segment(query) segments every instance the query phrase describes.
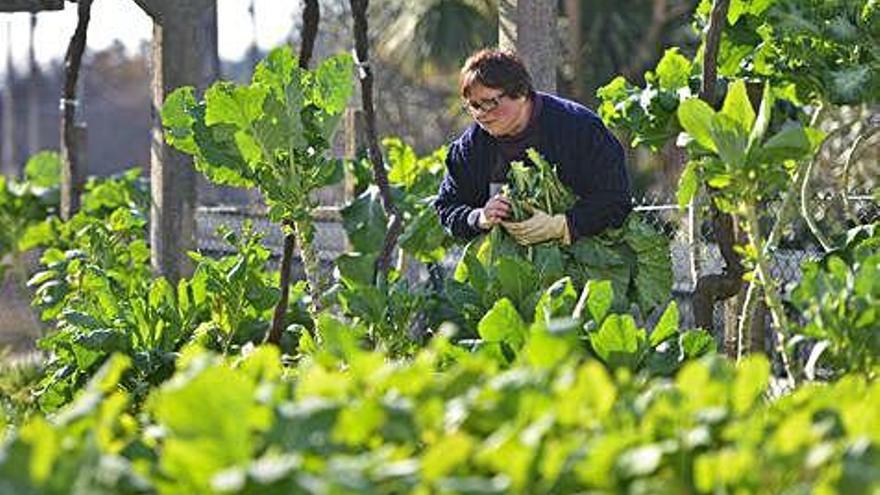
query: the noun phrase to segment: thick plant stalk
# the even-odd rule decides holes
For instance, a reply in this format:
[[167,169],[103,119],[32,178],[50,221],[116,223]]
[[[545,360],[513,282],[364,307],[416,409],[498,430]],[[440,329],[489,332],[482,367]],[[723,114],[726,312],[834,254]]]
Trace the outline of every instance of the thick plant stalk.
[[77,7],[78,19],[74,34],[71,38],[64,60],[64,82],[61,103],[61,148],[62,152],[61,191],[61,215],[63,219],[68,220],[78,211],[79,207],[82,184],[82,163],[79,163],[82,154],[79,148],[82,143],[78,136],[75,119],[78,104],[76,92],[76,88],[83,55],[87,39],[87,32],[90,19],[90,12],[92,0],[79,0]]
[[[289,232],[285,235],[279,284],[280,296],[273,315],[272,327],[266,339],[267,343],[279,344],[284,328],[284,324],[289,297],[290,273],[295,243],[295,225],[289,221],[284,223]],[[312,54],[320,18],[319,4],[317,0],[305,0],[303,11],[303,31],[299,55],[299,66],[304,69],[308,67]],[[311,246],[307,249],[301,249],[303,253],[314,250]]]
[[380,286],[387,277],[391,264],[391,258],[398,239],[403,230],[402,219],[399,211],[392,198],[383,156],[378,144],[376,129],[372,90],[373,77],[369,63],[366,10],[368,6],[368,0],[350,0],[354,26],[356,60],[361,86],[362,105],[365,117],[365,128],[367,136],[368,156],[372,165],[375,182],[379,189],[381,202],[389,223],[382,249],[375,263],[374,278]]
[[796,381],[785,348],[785,341],[784,332],[788,331],[788,321],[779,294],[770,274],[766,256],[764,252],[765,247],[760,232],[757,213],[754,204],[748,203],[744,206],[745,214],[745,227],[751,243],[757,254],[755,262],[756,266],[756,276],[762,282],[765,301],[773,319],[776,350],[780,357],[790,386],[796,386]]
[[300,248],[300,252],[307,281],[309,285],[309,290],[311,297],[311,302],[309,309],[312,318],[316,319],[323,306],[321,300],[324,288],[321,272],[320,261],[313,244],[314,236],[314,225],[310,219],[294,221],[295,232]]
[[[735,296],[741,290],[743,270],[739,256],[733,249],[735,243],[734,222],[732,216],[721,213],[713,204],[712,209],[716,240],[725,262],[724,272],[720,274],[701,275],[697,281],[693,298],[694,319],[697,327],[711,329],[713,325],[713,311],[716,302]],[[700,98],[714,107],[716,98],[715,89],[717,78],[717,62],[722,30],[725,23],[730,4],[730,0],[715,0],[711,10],[704,51],[702,81]]]
[[[795,200],[797,192],[801,191],[808,174],[808,161],[802,161],[795,172],[791,188],[786,193],[775,222],[764,244],[764,250],[760,254],[765,257],[769,256],[771,251],[775,249],[782,235],[784,227],[790,223],[796,215]],[[742,358],[744,342],[749,341],[754,314],[756,310],[757,294],[758,289],[753,279],[749,284],[741,311],[739,324],[737,332],[737,359]],[[824,111],[825,106],[820,104],[816,111],[811,118],[810,127],[816,127]],[[821,153],[821,145],[809,162],[817,161]],[[822,144],[829,142],[831,133]],[[838,132],[846,126],[842,126],[833,132]]]

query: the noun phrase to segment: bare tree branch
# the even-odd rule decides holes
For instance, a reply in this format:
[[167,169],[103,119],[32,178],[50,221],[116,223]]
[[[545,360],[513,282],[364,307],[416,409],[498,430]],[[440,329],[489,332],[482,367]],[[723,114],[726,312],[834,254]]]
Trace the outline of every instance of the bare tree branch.
[[379,189],[383,208],[390,221],[381,252],[376,261],[375,268],[375,278],[377,282],[386,278],[390,268],[392,252],[402,231],[402,221],[401,216],[392,198],[384,161],[377,139],[372,89],[373,79],[368,52],[368,33],[366,13],[368,5],[368,0],[350,0],[354,23],[355,45],[359,75],[361,86],[362,105],[364,109],[368,150],[368,155],[373,167],[374,180]]
[[77,102],[76,88],[84,50],[86,45],[92,0],[78,0],[78,21],[73,35],[70,41],[64,60],[64,82],[62,94],[61,139],[62,162],[61,181],[61,217],[67,221],[79,209],[80,195],[82,184],[82,164],[78,162],[81,155],[78,145],[77,132],[75,125]]

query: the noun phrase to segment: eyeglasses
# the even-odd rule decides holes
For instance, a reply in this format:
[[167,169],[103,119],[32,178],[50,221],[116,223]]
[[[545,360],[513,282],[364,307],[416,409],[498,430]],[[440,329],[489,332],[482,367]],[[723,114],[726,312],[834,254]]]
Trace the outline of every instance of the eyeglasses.
[[502,93],[493,97],[483,99],[475,101],[466,100],[462,102],[463,109],[473,114],[481,114],[490,112],[499,106],[503,97],[506,96],[506,93]]

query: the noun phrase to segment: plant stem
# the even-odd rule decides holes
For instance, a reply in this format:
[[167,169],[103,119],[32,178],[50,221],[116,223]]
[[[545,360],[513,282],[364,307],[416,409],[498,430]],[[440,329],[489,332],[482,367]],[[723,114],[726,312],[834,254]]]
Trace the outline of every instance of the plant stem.
[[[762,250],[759,254],[766,258],[776,247],[783,233],[784,227],[788,226],[797,213],[795,206],[796,193],[803,190],[803,186],[809,173],[808,163],[819,159],[823,145],[828,142],[830,137],[846,126],[842,126],[830,133],[816,151],[811,159],[800,162],[794,174],[792,185],[785,195],[780,209]],[[744,342],[749,341],[751,329],[757,302],[757,289],[755,279],[749,283],[741,311],[737,334],[737,360],[742,359]],[[825,107],[821,102],[811,117],[810,127],[815,127],[824,112]]]
[[[284,328],[284,322],[289,298],[290,276],[290,270],[295,242],[294,227],[291,222],[285,222],[285,226],[291,230],[285,235],[279,284],[280,296],[279,300],[274,311],[271,330],[267,336],[266,342],[279,345]],[[320,8],[317,0],[305,0],[303,11],[303,21],[302,38],[299,55],[299,68],[307,69],[311,58],[316,37],[320,18]],[[264,150],[264,154],[270,157],[274,155]]]
[[754,204],[747,202],[743,207],[745,215],[744,223],[751,243],[756,253],[756,275],[763,284],[765,301],[773,319],[776,342],[776,349],[779,354],[790,386],[797,385],[786,353],[784,332],[788,330],[788,322],[776,287],[771,278],[760,230],[757,213]]
[[314,248],[313,242],[314,234],[314,226],[311,219],[294,221],[295,231],[300,248],[300,252],[307,281],[309,285],[309,289],[311,297],[311,303],[309,307],[310,314],[314,320],[317,320],[318,314],[322,308],[321,297],[323,293],[323,285],[320,270],[320,261]]
[[[800,205],[801,213],[809,229],[826,253],[833,249],[833,245],[821,231],[809,210],[810,182],[813,167],[818,159],[818,152],[814,159],[807,162],[803,175],[800,191]],[[825,106],[821,101],[811,120],[811,127],[817,124]]]

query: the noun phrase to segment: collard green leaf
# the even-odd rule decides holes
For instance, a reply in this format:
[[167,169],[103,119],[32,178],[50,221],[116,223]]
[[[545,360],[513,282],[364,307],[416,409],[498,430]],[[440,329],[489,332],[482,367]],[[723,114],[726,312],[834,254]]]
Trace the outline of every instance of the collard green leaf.
[[208,89],[205,94],[207,109],[205,113],[205,124],[211,126],[218,124],[233,124],[240,130],[247,131],[255,121],[261,117],[263,104],[268,92],[266,88],[261,86],[238,86],[232,83],[222,82],[215,84]]
[[691,63],[687,58],[680,54],[678,48],[674,47],[666,50],[657,65],[656,74],[659,79],[661,89],[674,91],[687,86],[691,70]]
[[565,277],[552,284],[541,296],[536,306],[535,310],[534,321],[539,322],[549,323],[552,318],[566,317],[571,315],[577,303],[578,295],[569,277]]
[[611,282],[607,280],[591,280],[586,285],[584,290],[588,292],[587,299],[587,307],[591,317],[594,322],[599,323],[603,322],[612,305],[614,297],[614,293]]
[[677,111],[679,122],[684,130],[702,147],[707,150],[715,152],[717,148],[711,133],[711,125],[715,116],[715,112],[708,104],[701,100],[696,98],[690,98],[680,103]]
[[314,91],[311,98],[313,102],[325,112],[329,114],[341,114],[345,108],[351,95],[353,86],[352,81],[354,64],[351,55],[345,54],[340,54],[331,57],[321,62],[314,72]]
[[812,148],[811,141],[802,125],[795,124],[786,127],[768,139],[763,145],[761,149],[761,157],[764,161],[772,163],[780,163],[785,160],[792,159],[798,159],[809,153]]
[[523,259],[511,257],[505,257],[500,259],[494,269],[494,275],[498,294],[513,301],[515,305],[526,313],[531,313],[527,310],[527,298],[540,288],[534,268]]
[[444,244],[447,238],[436,211],[432,208],[423,208],[416,216],[408,222],[399,240],[401,248],[405,251],[414,255],[422,262],[441,262],[445,254]]
[[739,169],[745,164],[748,133],[749,131],[742,128],[741,123],[724,113],[719,113],[714,116],[709,127],[709,132],[717,150],[718,155],[724,163],[735,169]]
[[378,188],[374,186],[368,189],[342,210],[343,225],[354,250],[363,253],[374,253],[380,250],[387,230],[385,213],[380,201]]
[[698,173],[699,163],[694,161],[689,161],[685,167],[679,180],[678,187],[676,194],[677,200],[679,207],[684,208],[694,198],[699,186],[699,175]]
[[336,265],[341,280],[350,287],[355,287],[358,285],[371,285],[373,282],[373,278],[375,267],[375,254],[349,253],[344,253],[336,259]]
[[692,359],[713,351],[717,344],[712,336],[707,331],[700,329],[685,332],[681,335],[680,340],[683,355],[685,359]]
[[164,471],[178,480],[181,487],[186,486],[197,492],[209,492],[211,478],[219,471],[247,461],[253,454],[254,441],[253,430],[258,424],[260,412],[254,400],[255,386],[240,374],[229,368],[219,366],[205,370],[184,384],[179,383],[163,387],[150,405],[158,423],[168,430],[170,437],[166,439],[160,464]]
[[49,188],[58,186],[60,182],[61,168],[61,159],[59,153],[52,151],[41,151],[30,157],[25,165],[24,173],[27,180],[34,186],[40,188]]
[[762,98],[755,124],[752,128],[750,133],[747,147],[750,153],[763,141],[771,120],[771,117],[774,100],[773,94],[769,83],[766,83],[763,90]]
[[496,302],[479,323],[478,332],[481,338],[488,342],[505,343],[515,349],[520,349],[525,341],[527,330],[526,325],[513,303],[508,298],[502,298]]
[[198,148],[195,142],[193,129],[196,120],[192,113],[197,104],[194,94],[194,88],[188,86],[178,88],[166,97],[161,113],[162,123],[165,129],[165,139],[168,144],[186,153],[197,154]]
[[770,373],[770,364],[764,356],[760,355],[751,355],[739,364],[732,391],[732,403],[735,410],[738,414],[742,414],[752,408],[756,401],[766,389],[769,383]]
[[728,117],[737,124],[741,134],[747,135],[751,130],[755,121],[756,115],[747,94],[745,83],[742,79],[738,79],[728,86],[728,91],[723,104],[720,114]]
[[638,366],[643,356],[646,343],[645,331],[637,327],[633,318],[629,315],[612,314],[607,317],[598,330],[590,334],[590,343],[595,353],[611,368],[624,367],[635,370]]
[[671,301],[664,312],[661,316],[650,335],[650,346],[655,347],[677,334],[679,330],[679,314],[676,301]]

